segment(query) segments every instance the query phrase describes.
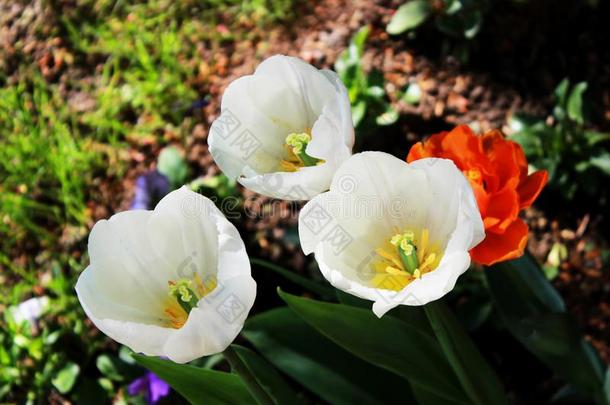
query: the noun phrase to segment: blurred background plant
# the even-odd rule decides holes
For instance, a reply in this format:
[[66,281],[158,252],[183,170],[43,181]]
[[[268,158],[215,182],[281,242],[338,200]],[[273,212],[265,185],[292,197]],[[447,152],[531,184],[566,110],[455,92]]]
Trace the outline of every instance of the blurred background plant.
[[[485,24],[496,24],[498,19],[511,18],[510,13],[515,11],[522,12],[524,16],[532,15],[541,11],[540,16],[545,24],[549,15],[548,8],[549,4],[540,0],[405,0],[397,9],[386,27],[387,33],[391,35],[407,35],[410,39],[414,40],[426,30],[435,31],[440,34],[441,54],[454,56],[463,63],[468,63],[473,52],[478,53],[484,58],[489,55],[485,46],[477,46],[475,39],[483,30]],[[584,9],[597,9],[600,4],[599,0],[589,0],[578,2],[570,2],[572,17],[578,15]],[[485,34],[494,33],[488,38],[494,41],[501,41],[502,33],[492,29]],[[537,53],[539,44],[533,43],[532,54]],[[545,38],[541,41],[553,41],[556,38]],[[540,41],[537,37],[534,42]]]
[[588,85],[585,81],[573,84],[566,78],[556,88],[554,94],[555,105],[551,115],[546,118],[539,118],[521,114],[514,114],[508,123],[513,132],[512,139],[521,144],[530,164],[535,168],[548,170],[550,178],[549,184],[568,200],[573,200],[578,193],[583,194],[585,199],[596,198],[601,207],[606,205],[608,196],[606,184],[610,175],[610,153],[607,148],[610,133],[597,131],[591,128],[590,117],[590,107],[586,97]]
[[444,42],[443,46],[446,53],[456,54],[464,61],[468,60],[469,50],[467,41],[473,39],[479,32],[484,21],[484,18],[490,7],[490,0],[409,0],[399,7],[386,28],[387,32],[392,35],[407,33],[412,33],[421,26],[429,21],[434,24],[437,30],[448,37]]
[[470,39],[477,35],[483,22],[483,17],[489,6],[489,0],[409,0],[397,9],[386,29],[389,34],[398,35],[416,29],[430,19],[434,21],[436,28],[447,35],[457,38]]
[[387,126],[395,123],[398,118],[398,113],[387,100],[383,76],[379,71],[365,72],[362,59],[366,43],[370,30],[370,26],[364,26],[357,31],[351,39],[348,46],[339,56],[334,65],[335,70],[347,88],[352,110],[352,118],[355,127],[373,123],[380,126]]

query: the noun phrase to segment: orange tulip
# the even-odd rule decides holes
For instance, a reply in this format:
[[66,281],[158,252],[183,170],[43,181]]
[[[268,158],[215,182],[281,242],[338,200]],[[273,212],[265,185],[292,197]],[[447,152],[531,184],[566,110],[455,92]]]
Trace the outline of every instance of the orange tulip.
[[519,212],[532,204],[548,181],[548,173],[543,170],[528,174],[527,161],[520,145],[504,138],[500,131],[494,130],[478,136],[467,125],[461,125],[450,131],[433,135],[424,142],[419,142],[412,147],[407,157],[407,162],[429,157],[434,157],[451,159],[464,174],[473,188],[485,227],[486,237],[481,243],[471,250],[471,257],[477,263],[489,265],[502,261],[516,258],[522,255],[527,244],[528,228],[524,221],[519,218]]

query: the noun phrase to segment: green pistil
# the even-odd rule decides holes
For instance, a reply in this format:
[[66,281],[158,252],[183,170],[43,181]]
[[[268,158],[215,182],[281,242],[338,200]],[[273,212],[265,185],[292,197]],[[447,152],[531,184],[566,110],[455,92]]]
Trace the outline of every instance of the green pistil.
[[311,140],[311,136],[306,133],[290,133],[286,138],[286,144],[292,148],[292,151],[297,158],[301,161],[304,166],[315,166],[321,160],[307,155],[305,151],[306,147]]
[[414,243],[414,234],[411,232],[406,232],[403,234],[395,235],[391,240],[391,244],[396,247],[400,257],[402,263],[405,270],[412,274],[418,269],[419,263],[417,255],[417,249]]
[[169,295],[175,298],[178,303],[183,309],[188,315],[192,309],[197,306],[198,301],[198,297],[192,289],[192,281],[185,279],[180,279],[175,282],[169,282]]

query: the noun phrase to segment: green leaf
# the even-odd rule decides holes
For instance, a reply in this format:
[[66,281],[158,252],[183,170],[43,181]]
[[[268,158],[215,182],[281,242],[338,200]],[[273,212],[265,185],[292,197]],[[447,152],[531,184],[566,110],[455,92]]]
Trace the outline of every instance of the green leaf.
[[440,301],[427,303],[424,308],[434,332],[444,352],[470,399],[475,404],[508,404],[503,388],[495,373],[482,356],[459,322],[444,304]]
[[354,127],[357,127],[365,116],[367,106],[365,101],[361,100],[354,105],[352,107],[352,118]]
[[543,273],[534,258],[527,253],[520,258],[509,261],[505,261],[497,264],[489,268],[485,273],[487,280],[497,283],[498,279],[506,282],[506,288],[501,288],[491,289],[492,297],[497,298],[505,298],[504,294],[512,294],[516,297],[525,298],[518,300],[511,299],[515,314],[517,312],[525,314],[535,314],[544,311],[545,313],[552,312],[565,312],[565,305],[560,295],[546,279]]
[[554,266],[548,265],[546,265],[542,267],[542,269],[545,275],[548,280],[552,280],[556,278],[558,276],[559,272],[559,268]]
[[250,261],[253,265],[261,267],[272,271],[280,275],[290,281],[322,297],[330,297],[334,296],[334,290],[327,285],[322,284],[309,279],[300,275],[295,272],[261,259],[251,258]]
[[62,394],[66,394],[71,390],[75,383],[80,372],[80,368],[76,363],[70,362],[65,365],[57,374],[52,380],[52,385]]
[[304,403],[301,400],[284,380],[282,376],[266,361],[249,349],[236,345],[231,346],[243,364],[248,368],[250,373],[256,380],[258,384],[276,404],[294,404],[296,405]]
[[112,380],[119,381],[123,380],[123,377],[119,371],[118,359],[114,357],[111,358],[108,354],[104,354],[99,356],[96,360],[96,365],[100,372],[106,377]]
[[[126,362],[117,356],[102,354],[96,358],[96,366],[103,375],[108,378],[115,381],[122,381],[136,378],[139,373],[141,373],[141,369],[134,365]],[[134,359],[130,357],[132,363]]]
[[71,396],[72,402],[78,404],[97,405],[106,405],[109,399],[104,389],[98,381],[87,378],[84,379],[75,386]]
[[445,0],[445,6],[444,13],[450,15],[456,14],[458,11],[462,10],[463,6],[461,1],[459,0]]
[[371,309],[372,305],[372,302],[367,300],[362,299],[338,289],[335,289],[336,296],[339,303],[347,305],[361,308],[366,309]]
[[565,77],[556,88],[554,92],[556,100],[556,104],[562,107],[566,105],[568,97],[568,92],[570,84],[569,80]]
[[407,88],[404,94],[402,99],[407,103],[410,104],[418,104],[421,98],[421,90],[420,86],[416,83],[410,83]]
[[610,404],[610,368],[609,366],[606,370],[606,377],[604,381],[604,393],[606,396],[606,402]]
[[433,392],[425,390],[416,385],[412,387],[413,394],[416,399],[416,403],[424,405],[430,404],[439,405],[458,405],[464,403],[450,400],[440,397]]
[[[247,321],[242,333],[267,360],[287,375],[327,402],[336,405],[350,405],[357,402],[371,404],[387,404],[399,400],[403,403],[408,402],[409,390],[405,380],[387,371],[372,365],[352,355],[322,335],[286,307],[282,307],[260,314]],[[392,387],[400,387],[399,393]]]
[[233,374],[198,368],[189,365],[179,364],[157,358],[134,354],[135,360],[140,364],[156,374],[191,403],[195,405],[201,404],[210,405],[243,404],[253,404],[254,400],[240,377]]
[[417,27],[423,23],[430,15],[432,10],[429,0],[412,0],[400,6],[385,29],[391,35],[399,34]]
[[603,372],[600,359],[594,349],[580,335],[577,328],[565,310],[565,306],[559,295],[545,278],[541,269],[528,254],[519,259],[499,263],[489,268],[485,272],[492,297],[497,310],[510,333],[558,375],[570,383],[579,391],[590,396],[599,404],[605,404],[603,389]]
[[463,15],[463,34],[465,38],[470,39],[474,38],[479,32],[483,22],[483,15],[482,11],[478,10],[473,10]]
[[177,148],[171,146],[163,149],[159,155],[157,165],[157,170],[168,178],[173,188],[178,188],[185,183],[188,173],[188,167],[184,158]]
[[590,158],[589,163],[596,168],[606,175],[610,176],[610,153],[606,152],[603,152],[598,155]]
[[398,120],[399,116],[398,112],[389,104],[387,104],[387,107],[385,111],[376,118],[376,121],[377,125],[384,126],[392,125],[393,124]]
[[486,297],[481,297],[473,296],[464,303],[460,305],[456,308],[456,314],[462,323],[470,331],[475,331],[489,319],[493,309],[492,301]]
[[355,355],[369,362],[406,378],[414,385],[435,393],[441,397],[461,402],[468,402],[465,395],[451,368],[434,338],[416,328],[389,316],[379,319],[371,311],[339,304],[331,304],[298,297],[279,291],[280,295],[293,311],[321,333]]
[[569,98],[567,102],[567,111],[569,118],[576,122],[580,124],[584,124],[583,111],[583,97],[584,93],[587,89],[588,85],[586,82],[580,82],[574,86],[570,94]]
[[584,135],[587,140],[587,144],[590,146],[595,146],[596,144],[604,142],[610,140],[610,133],[604,133],[593,131],[586,131],[585,130]]
[[370,86],[366,91],[367,96],[380,99],[384,97],[385,95],[385,90],[380,86]]
[[351,47],[350,51],[353,57],[359,61],[364,51],[364,46],[368,37],[371,28],[367,25],[360,28],[352,38],[350,42],[350,47]]

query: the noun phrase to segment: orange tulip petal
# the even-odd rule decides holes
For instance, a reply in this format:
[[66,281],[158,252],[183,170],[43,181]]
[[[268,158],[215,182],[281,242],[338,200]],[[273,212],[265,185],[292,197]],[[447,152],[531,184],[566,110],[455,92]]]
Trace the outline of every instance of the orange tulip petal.
[[433,157],[451,159],[465,175],[472,186],[486,230],[486,239],[471,251],[473,261],[488,265],[522,255],[527,242],[528,227],[518,216],[520,210],[531,205],[548,181],[548,174],[543,171],[528,175],[527,159],[520,145],[505,138],[500,131],[490,131],[480,136],[476,135],[467,125],[459,125],[451,131],[433,135],[426,140],[413,146],[407,157],[408,162],[427,157]]
[[407,162],[410,163],[416,160],[422,159],[423,158],[430,157],[429,153],[424,146],[423,142],[418,142],[412,146],[408,154],[407,158]]
[[534,173],[530,175],[522,182],[520,184],[517,190],[519,195],[520,203],[520,210],[528,207],[533,203],[540,193],[546,184],[548,180],[548,174],[546,170],[542,170]]
[[482,217],[486,217],[487,210],[489,205],[490,197],[485,190],[483,186],[473,181],[468,180],[473,190],[478,206],[480,212]]
[[521,170],[518,153],[518,145],[511,141],[506,140],[499,131],[495,130],[484,134],[481,138],[482,147],[491,163],[491,168],[488,176],[495,176],[496,182],[488,181],[488,191],[493,193],[501,190],[505,185],[509,183],[516,188],[519,183],[521,174]]
[[513,259],[522,256],[527,245],[528,233],[528,227],[522,219],[517,219],[511,225],[507,227],[504,233],[500,234],[489,232],[486,236],[485,240],[471,250],[471,256],[473,261],[488,266],[501,261]]
[[[505,232],[508,226],[512,224],[518,217],[519,211],[519,196],[514,187],[506,186],[500,192],[496,193],[491,196],[485,216],[486,226],[488,219],[490,224],[493,224],[493,228],[486,228],[486,230],[491,230],[498,233]],[[496,219],[499,221],[491,221],[490,219]]]
[[466,125],[460,125],[445,135],[442,141],[441,146],[443,157],[453,160],[457,167],[463,170],[466,168],[471,167],[481,161],[481,152],[479,146],[479,137]]

